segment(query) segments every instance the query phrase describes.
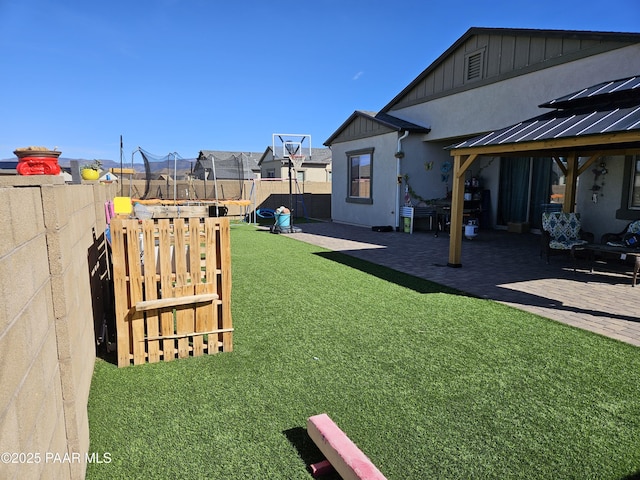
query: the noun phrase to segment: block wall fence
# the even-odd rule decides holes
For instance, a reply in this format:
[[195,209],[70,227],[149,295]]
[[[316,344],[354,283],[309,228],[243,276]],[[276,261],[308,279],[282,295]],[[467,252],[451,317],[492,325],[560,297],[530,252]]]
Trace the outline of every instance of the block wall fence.
[[[86,471],[85,455],[89,453],[89,430],[87,405],[95,359],[94,318],[102,313],[101,273],[104,256],[104,202],[116,195],[116,184],[65,185],[60,176],[7,176],[0,178],[0,451],[13,454],[15,458],[0,462],[0,479],[44,478],[83,479]],[[56,455],[73,461],[52,462]]]
[[[13,453],[15,462],[0,462],[0,479],[50,478],[61,479],[84,479],[86,470],[85,455],[100,454],[105,452],[89,452],[89,430],[87,404],[95,361],[95,330],[101,321],[104,309],[106,261],[104,235],[106,224],[104,204],[120,194],[119,184],[86,183],[68,186],[60,176],[33,176],[0,176],[0,452]],[[322,218],[330,217],[330,184],[306,184],[301,188],[308,216]],[[258,182],[255,186],[256,208],[275,208],[288,202],[288,182]],[[68,458],[73,461],[47,461],[46,455]],[[230,216],[243,213],[230,209]],[[251,182],[246,182],[246,192],[250,192]]]

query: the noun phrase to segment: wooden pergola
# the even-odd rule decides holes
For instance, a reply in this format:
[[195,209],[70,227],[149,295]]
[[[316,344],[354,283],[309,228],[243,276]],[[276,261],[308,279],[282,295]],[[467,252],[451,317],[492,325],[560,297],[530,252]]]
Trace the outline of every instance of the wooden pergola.
[[[563,212],[573,212],[575,207],[577,178],[602,156],[640,154],[640,75],[601,83],[542,104],[539,107],[554,109],[537,117],[459,143],[450,147],[450,153],[454,160],[450,233],[449,266],[461,268],[461,252],[465,173],[479,156],[553,158],[566,178]],[[586,159],[580,164],[579,158]]]
[[[461,254],[463,218],[465,174],[479,156],[516,157],[538,157],[553,158],[567,179],[563,207],[563,211],[568,212],[574,211],[576,195],[577,178],[599,159],[604,156],[640,154],[640,130],[632,130],[581,136],[554,138],[548,138],[540,140],[497,144],[485,144],[478,140],[475,145],[453,148],[449,151],[453,159],[453,170],[450,238],[448,266],[461,267]],[[579,164],[579,158],[587,159]]]

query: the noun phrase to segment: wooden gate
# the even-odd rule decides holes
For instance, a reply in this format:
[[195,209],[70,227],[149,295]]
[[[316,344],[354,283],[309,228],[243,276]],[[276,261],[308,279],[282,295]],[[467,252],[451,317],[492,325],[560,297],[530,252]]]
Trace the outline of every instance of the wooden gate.
[[158,220],[114,219],[110,223],[112,243],[118,366],[138,365],[147,362],[151,363],[232,350],[231,281],[229,219],[221,218],[162,219]]

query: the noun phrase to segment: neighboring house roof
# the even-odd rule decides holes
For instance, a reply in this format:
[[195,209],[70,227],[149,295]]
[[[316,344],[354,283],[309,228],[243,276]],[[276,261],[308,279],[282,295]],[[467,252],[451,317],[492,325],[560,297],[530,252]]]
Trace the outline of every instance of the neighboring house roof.
[[516,144],[526,142],[552,140],[565,138],[604,134],[618,134],[640,130],[640,76],[632,77],[598,84],[562,97],[544,103],[539,107],[557,109],[507,127],[484,134],[448,147],[450,149]]
[[[431,129],[393,116],[387,113],[381,112],[375,112],[356,110],[324,143],[324,145],[331,145],[351,125],[361,121],[374,124],[386,131],[409,131],[413,133],[428,133]],[[379,132],[375,132],[367,128],[367,133],[361,134],[360,138],[379,134]]]
[[[309,152],[306,148],[302,150],[306,157],[301,165],[316,165],[323,166],[330,165],[332,161],[332,151],[328,148],[315,148],[311,147],[310,151],[310,155],[305,155]],[[258,161],[258,166],[261,166],[265,162],[276,160],[280,160],[283,164],[287,161],[283,158],[276,158],[273,154],[272,146],[268,146]]]
[[18,162],[17,160],[15,161],[0,161],[0,175],[16,175],[17,173],[16,167],[17,167]]
[[261,154],[254,152],[236,152],[208,150],[200,150],[194,171],[200,167],[209,169],[213,168],[213,159],[217,160],[216,165],[216,178],[237,178],[238,174],[237,169],[237,159],[241,159],[244,176],[245,179],[254,179],[253,171],[259,170],[258,163]]
[[564,30],[496,28],[472,27],[443,53],[384,107],[380,112],[388,112],[456,93],[579,59],[631,45],[640,43],[640,33],[630,33]]

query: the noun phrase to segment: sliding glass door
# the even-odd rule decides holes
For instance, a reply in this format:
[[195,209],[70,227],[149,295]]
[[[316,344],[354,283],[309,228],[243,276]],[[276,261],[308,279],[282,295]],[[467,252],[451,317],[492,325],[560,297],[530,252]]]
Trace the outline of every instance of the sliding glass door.
[[564,188],[564,178],[555,162],[550,158],[501,158],[497,216],[497,225],[506,225],[510,223],[529,223],[531,228],[541,228],[541,216],[546,204],[550,204],[553,194],[553,199],[561,201]]

